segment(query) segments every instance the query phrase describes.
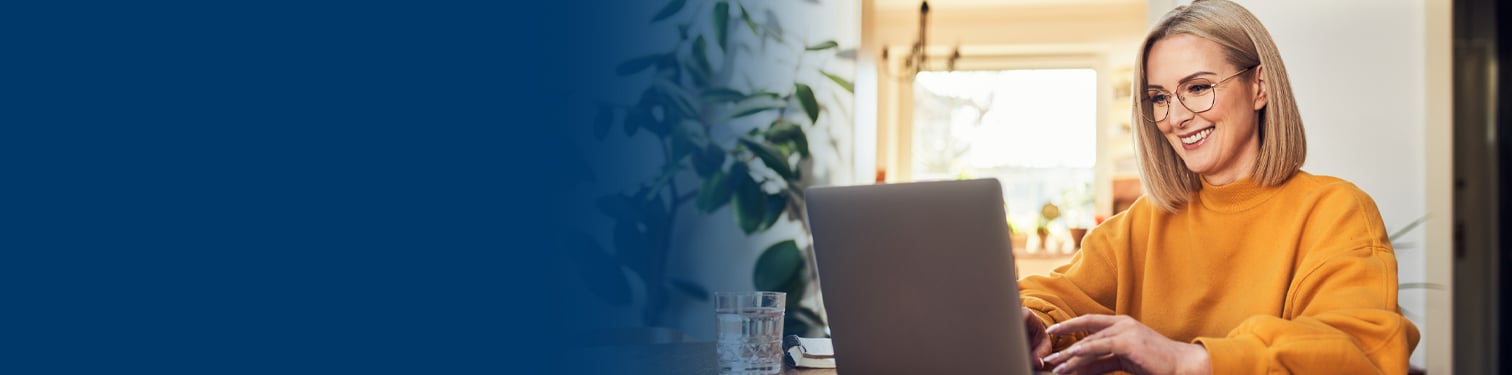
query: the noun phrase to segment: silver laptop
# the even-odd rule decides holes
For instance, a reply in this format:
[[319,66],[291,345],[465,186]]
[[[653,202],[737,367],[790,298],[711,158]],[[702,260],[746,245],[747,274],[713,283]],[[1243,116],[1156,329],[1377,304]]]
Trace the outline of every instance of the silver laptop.
[[1023,323],[1001,187],[995,179],[811,188],[805,191],[823,300],[829,319],[838,373],[844,374],[1032,374],[1028,345]]

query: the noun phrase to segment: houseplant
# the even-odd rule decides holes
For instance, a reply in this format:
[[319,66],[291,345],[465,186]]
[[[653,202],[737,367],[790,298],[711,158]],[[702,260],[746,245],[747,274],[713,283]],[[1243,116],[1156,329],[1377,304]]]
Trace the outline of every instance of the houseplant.
[[[852,92],[852,82],[803,60],[834,58],[840,45],[833,41],[806,43],[783,33],[779,18],[769,11],[760,23],[743,2],[670,0],[649,21],[655,27],[675,27],[679,41],[670,49],[622,61],[615,69],[620,76],[643,78],[648,73],[652,78],[633,103],[602,103],[595,118],[593,133],[601,142],[616,127],[628,137],[653,137],[662,161],[657,173],[629,190],[601,197],[595,203],[600,212],[613,220],[613,249],[603,249],[586,240],[575,254],[584,282],[605,301],[620,305],[630,305],[629,287],[632,277],[645,287],[645,299],[639,307],[643,325],[651,327],[664,326],[675,293],[697,300],[708,300],[709,290],[695,281],[670,277],[667,268],[681,209],[691,204],[699,215],[709,215],[728,208],[737,227],[746,235],[765,232],[784,219],[798,222],[807,236],[801,192],[812,180],[804,174],[812,159],[808,133],[821,128],[830,104],[821,102],[812,85],[831,84]],[[766,246],[750,272],[754,289],[789,293],[785,333],[807,335],[826,324],[819,310],[802,304],[803,296],[813,290],[812,249],[790,238]],[[738,55],[738,50],[785,49],[800,56],[792,63],[793,79],[781,82],[751,73],[760,62]],[[735,123],[753,123],[758,125],[740,128]]]
[[1041,252],[1045,252],[1049,249],[1046,244],[1050,232],[1048,226],[1052,222],[1060,217],[1061,213],[1059,207],[1052,203],[1046,202],[1041,209],[1038,224],[1036,228],[1036,233],[1039,239],[1039,244]]

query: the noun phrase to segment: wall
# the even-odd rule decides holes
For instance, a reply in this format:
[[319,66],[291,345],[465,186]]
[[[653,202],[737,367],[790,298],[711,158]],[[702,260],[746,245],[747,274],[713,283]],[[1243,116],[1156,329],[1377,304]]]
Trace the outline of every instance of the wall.
[[[1388,230],[1392,232],[1427,214],[1432,221],[1448,221],[1449,212],[1430,212],[1427,208],[1425,136],[1428,122],[1428,57],[1423,0],[1339,0],[1326,2],[1298,0],[1242,1],[1238,1],[1256,15],[1271,33],[1283,57],[1307,129],[1308,159],[1303,169],[1315,174],[1333,175],[1353,182],[1376,200]],[[1448,253],[1446,243],[1426,244],[1425,230],[1420,227],[1398,240],[1399,280],[1403,283],[1426,281],[1427,253]],[[1411,359],[1415,366],[1425,366],[1428,350],[1423,349],[1436,332],[1426,322],[1425,294],[1446,292],[1404,288],[1400,293],[1400,303],[1425,336]],[[1157,18],[1175,5],[1168,1],[1152,1],[1150,15]]]

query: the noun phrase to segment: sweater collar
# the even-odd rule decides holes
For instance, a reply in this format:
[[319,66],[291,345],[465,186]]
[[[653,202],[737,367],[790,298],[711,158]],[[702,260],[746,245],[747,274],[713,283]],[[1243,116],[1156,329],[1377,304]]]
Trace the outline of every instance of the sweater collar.
[[1249,177],[1245,177],[1228,184],[1220,186],[1210,184],[1204,179],[1200,179],[1202,183],[1202,190],[1198,192],[1200,204],[1207,209],[1223,212],[1235,212],[1249,209],[1259,205],[1274,196],[1281,190],[1281,186],[1266,187],[1260,185]]

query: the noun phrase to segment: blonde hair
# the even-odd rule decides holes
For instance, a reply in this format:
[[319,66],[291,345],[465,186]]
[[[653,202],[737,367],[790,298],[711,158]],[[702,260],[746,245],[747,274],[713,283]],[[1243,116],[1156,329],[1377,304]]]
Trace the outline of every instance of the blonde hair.
[[[1255,16],[1238,4],[1225,0],[1195,0],[1192,4],[1178,7],[1167,13],[1152,29],[1142,43],[1140,55],[1136,60],[1133,83],[1134,93],[1142,93],[1147,86],[1145,61],[1153,44],[1166,37],[1178,34],[1189,34],[1215,42],[1225,49],[1227,61],[1240,69],[1259,65],[1268,99],[1266,106],[1260,110],[1259,131],[1260,152],[1251,178],[1263,186],[1276,186],[1284,183],[1298,171],[1305,160],[1306,145],[1302,121],[1278,50],[1268,32]],[[1169,212],[1173,212],[1185,205],[1203,187],[1199,176],[1188,169],[1157,127],[1149,121],[1151,110],[1143,95],[1135,95],[1133,117],[1135,146],[1140,175],[1146,193],[1153,203]],[[1258,74],[1251,70],[1244,75]]]

